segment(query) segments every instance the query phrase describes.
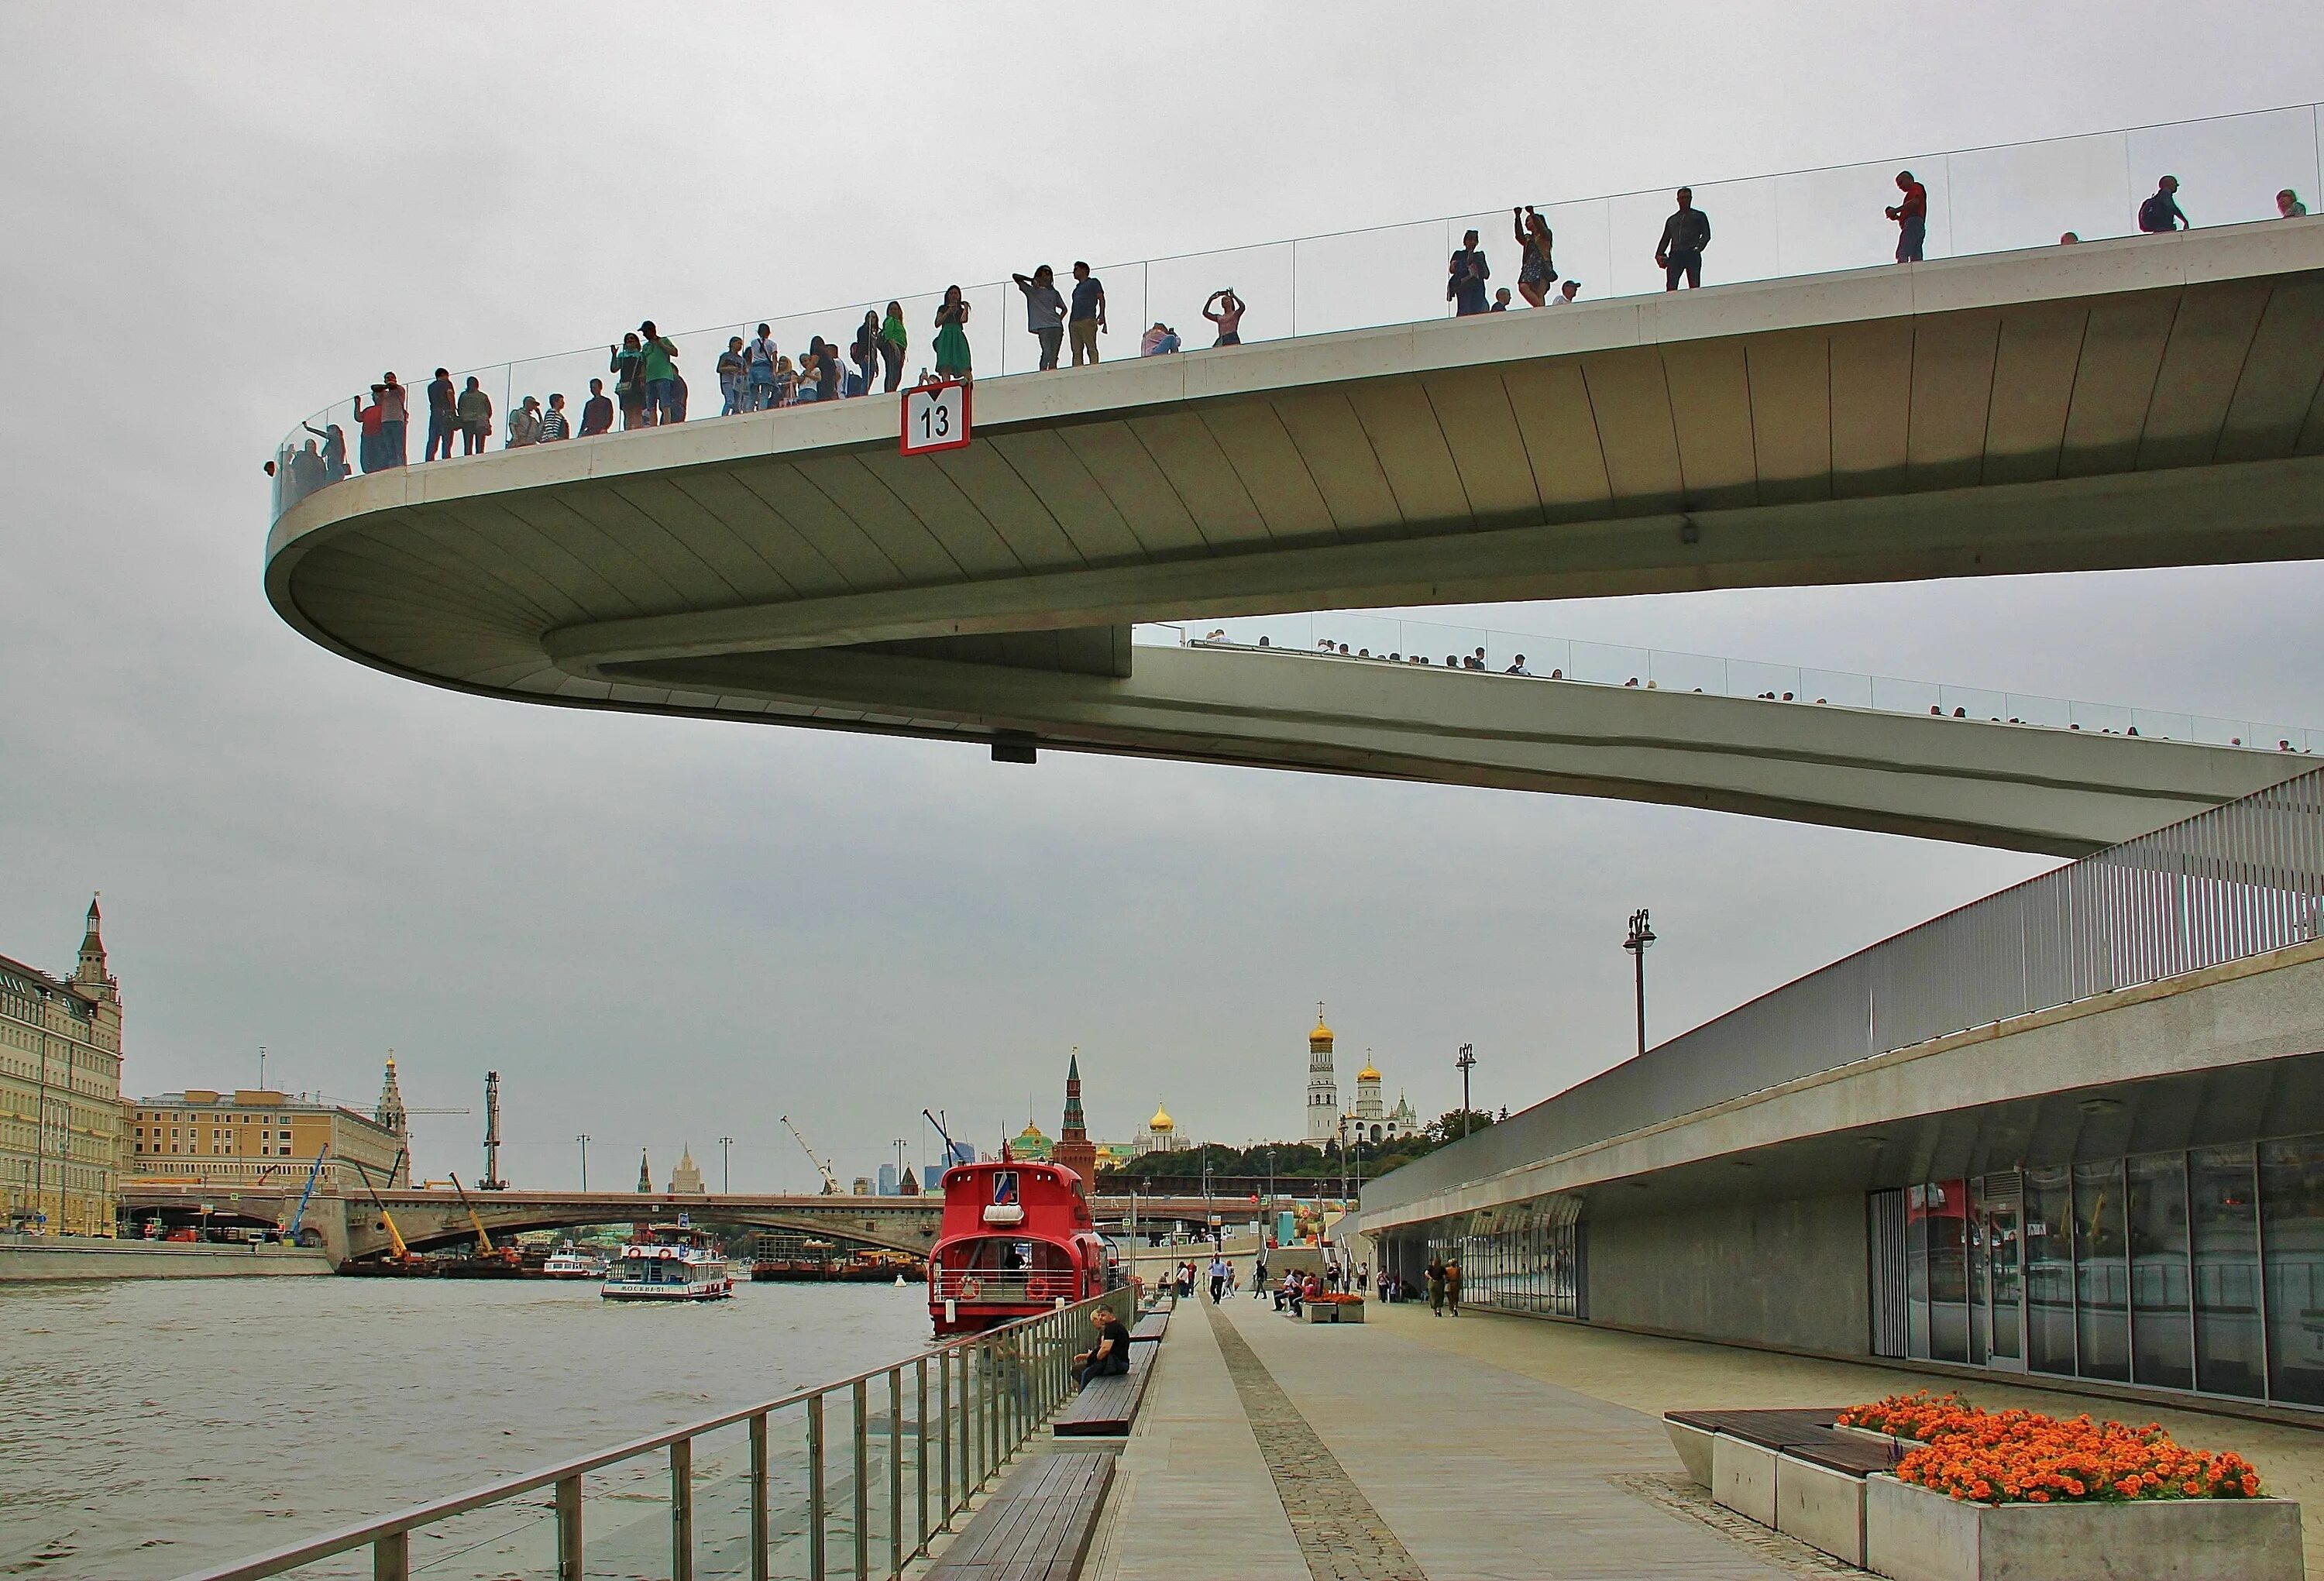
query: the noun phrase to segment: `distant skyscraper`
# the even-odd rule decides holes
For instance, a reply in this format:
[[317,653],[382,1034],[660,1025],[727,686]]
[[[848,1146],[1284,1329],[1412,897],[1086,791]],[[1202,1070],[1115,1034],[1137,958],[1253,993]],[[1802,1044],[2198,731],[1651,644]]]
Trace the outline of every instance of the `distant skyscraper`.
[[1333,1061],[1334,1034],[1323,1019],[1323,1003],[1318,1003],[1318,1020],[1309,1036],[1309,1067],[1305,1140],[1319,1148],[1330,1144],[1335,1136],[1340,1110]]
[[699,1170],[691,1157],[689,1145],[682,1150],[681,1160],[673,1172],[669,1190],[673,1194],[706,1194],[706,1187]]
[[900,1195],[900,1181],[897,1164],[883,1162],[878,1168],[877,1194],[883,1197]]

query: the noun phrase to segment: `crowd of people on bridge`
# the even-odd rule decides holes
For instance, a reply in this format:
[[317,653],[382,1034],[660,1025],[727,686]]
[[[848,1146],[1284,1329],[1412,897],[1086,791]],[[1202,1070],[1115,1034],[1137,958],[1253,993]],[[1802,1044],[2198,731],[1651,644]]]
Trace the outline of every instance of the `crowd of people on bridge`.
[[[733,336],[715,363],[724,417],[898,391],[910,342],[900,303],[890,299],[883,313],[868,310],[846,345],[814,335],[794,362],[761,321],[753,338]],[[676,343],[648,319],[609,346],[605,376],[591,378],[576,422],[563,392],[523,396],[506,418],[503,447],[523,447],[624,430],[685,422],[689,396]],[[391,370],[350,404],[357,439],[351,465],[346,430],[338,422],[302,425],[307,438],[285,445],[266,465],[282,505],[352,474],[403,466],[408,463],[409,391]],[[1470,229],[1448,260],[1445,298],[1457,317],[1574,304],[1583,288],[1555,267],[1554,230],[1535,207],[1512,208],[1512,236],[1520,254],[1516,291],[1491,288],[1492,271],[1478,230]],[[1105,289],[1086,261],[1075,262],[1065,290],[1047,263],[1010,278],[1020,292],[1040,371],[1056,371],[1068,349],[1073,368],[1101,362],[1101,337],[1110,334]],[[495,418],[492,400],[474,375],[458,387],[440,366],[424,390],[428,427],[423,463],[486,450]],[[1701,287],[1713,234],[1711,217],[1682,186],[1653,252],[1667,292]],[[947,287],[930,322],[932,364],[919,370],[919,381],[973,381],[970,304],[961,286]],[[1898,229],[1894,256],[1900,265],[1924,261],[1930,200],[1926,185],[1906,169],[1894,178],[1900,199],[1884,211]],[[2165,174],[2135,213],[2139,232],[2158,235],[2190,229],[2176,177]],[[1249,302],[1230,286],[1213,290],[1201,308],[1216,347],[1239,346]],[[1186,349],[1177,329],[1159,318],[1139,336],[1139,356],[1168,355]],[[2274,198],[2280,218],[2301,217],[2309,211],[2295,189],[2285,188]],[[2061,244],[2080,241],[2069,230]]]

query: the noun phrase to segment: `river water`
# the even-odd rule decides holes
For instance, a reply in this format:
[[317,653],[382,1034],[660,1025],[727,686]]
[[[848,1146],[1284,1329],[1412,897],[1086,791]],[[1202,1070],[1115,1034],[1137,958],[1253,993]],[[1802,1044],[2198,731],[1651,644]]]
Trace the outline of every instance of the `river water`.
[[[732,1301],[677,1305],[604,1301],[593,1282],[447,1282],[318,1277],[0,1286],[0,1576],[157,1581],[622,1440],[910,1356],[930,1343],[924,1286],[743,1283]],[[548,1527],[521,1539],[523,1563],[431,1566],[437,1574],[540,1574]],[[359,1556],[306,1574],[370,1574]],[[640,1500],[638,1525],[649,1527],[658,1502]]]

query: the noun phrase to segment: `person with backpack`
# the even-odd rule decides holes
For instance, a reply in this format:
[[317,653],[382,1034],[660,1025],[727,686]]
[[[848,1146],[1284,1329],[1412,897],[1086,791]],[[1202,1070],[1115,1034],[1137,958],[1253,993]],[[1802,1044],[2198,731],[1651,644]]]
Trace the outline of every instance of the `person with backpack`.
[[2176,176],[2165,175],[2159,179],[2157,189],[2144,200],[2138,210],[2137,218],[2140,230],[2147,234],[2164,234],[2191,228],[2191,225],[2177,204],[2176,198],[2179,183]]
[[776,371],[779,354],[768,324],[761,323],[757,327],[757,336],[746,346],[742,354],[745,368],[745,397],[742,409],[747,412],[766,409],[775,405]]

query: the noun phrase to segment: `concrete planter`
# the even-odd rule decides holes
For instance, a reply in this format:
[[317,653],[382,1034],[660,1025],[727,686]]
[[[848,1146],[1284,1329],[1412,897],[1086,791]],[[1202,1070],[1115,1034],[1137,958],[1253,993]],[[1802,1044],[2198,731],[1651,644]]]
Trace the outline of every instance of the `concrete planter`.
[[1343,1303],[1329,1303],[1311,1302],[1305,1304],[1305,1319],[1312,1324],[1338,1323],[1361,1323],[1365,1321],[1363,1305],[1360,1301]]
[[1707,1489],[1712,1485],[1712,1460],[1715,1434],[1708,1430],[1667,1418],[1663,1421],[1670,1442],[1691,1479]]
[[2304,1575],[2299,1505],[2278,1499],[2180,1500],[2135,1503],[1984,1505],[1963,1502],[1884,1475],[1874,1475],[1865,1482],[1863,1567],[1895,1581],[2300,1581]]
[[1775,1458],[1775,1529],[1849,1564],[1862,1567],[1865,1561],[1866,1478],[1778,1454]]
[[1714,1435],[1711,1448],[1711,1487],[1714,1502],[1765,1526],[1776,1526],[1777,1453],[1722,1433]]

